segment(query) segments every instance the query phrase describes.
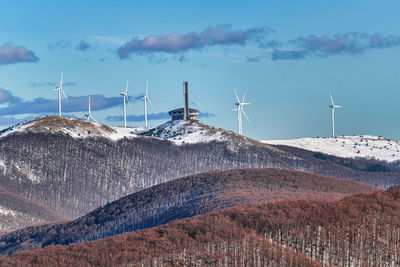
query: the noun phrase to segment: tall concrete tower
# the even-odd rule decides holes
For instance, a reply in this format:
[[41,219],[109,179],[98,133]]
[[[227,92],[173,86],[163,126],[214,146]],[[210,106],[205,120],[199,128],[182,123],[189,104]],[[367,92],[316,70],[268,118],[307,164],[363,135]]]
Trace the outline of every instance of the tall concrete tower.
[[190,119],[189,114],[189,105],[188,88],[188,82],[186,81],[183,82],[184,99],[184,114],[183,118],[184,120],[188,120]]

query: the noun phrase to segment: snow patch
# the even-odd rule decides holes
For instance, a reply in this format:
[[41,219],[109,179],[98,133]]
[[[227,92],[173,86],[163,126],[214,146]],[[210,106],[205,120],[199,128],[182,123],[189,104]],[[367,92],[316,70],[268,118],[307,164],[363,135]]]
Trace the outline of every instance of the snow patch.
[[0,214],[3,215],[10,215],[14,216],[18,213],[10,209],[8,209],[4,207],[0,206]]
[[389,163],[393,162],[400,161],[400,143],[399,141],[387,139],[382,137],[367,135],[361,135],[357,136],[338,136],[334,138],[303,138],[288,140],[261,140],[260,142],[272,145],[283,145],[290,146],[322,153],[339,157],[350,158],[361,158],[370,159],[389,162]]
[[23,166],[19,166],[15,164],[14,163],[14,167],[27,178],[33,182],[34,183],[39,183],[41,179],[32,173],[29,169],[29,168]]
[[0,159],[0,169],[6,170],[6,166],[3,160]]
[[17,125],[6,130],[1,134],[1,138],[11,134],[22,132],[35,132],[58,133],[63,133],[75,138],[102,137],[115,141],[125,138],[137,137],[137,134],[148,130],[150,130],[144,127],[126,127],[128,128],[114,126],[110,126],[95,122],[90,122],[83,120],[72,118],[61,118],[53,116],[47,116],[30,121],[22,125]]
[[33,125],[34,124],[33,121],[31,121],[21,125],[17,125],[13,126],[6,130],[1,133],[1,137],[4,137],[11,134],[19,132],[22,132],[27,128]]
[[186,144],[203,143],[214,141],[225,141],[229,140],[228,136],[226,131],[203,124],[197,121],[189,120],[190,121],[178,120],[173,121],[169,121],[147,132],[139,134],[168,140],[178,145]]

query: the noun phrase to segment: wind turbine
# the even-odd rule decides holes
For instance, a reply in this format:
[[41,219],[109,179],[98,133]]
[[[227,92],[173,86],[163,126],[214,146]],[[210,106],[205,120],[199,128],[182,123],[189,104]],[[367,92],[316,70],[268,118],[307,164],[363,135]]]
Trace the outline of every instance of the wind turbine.
[[85,114],[86,118],[87,116],[87,121],[91,121],[90,120],[91,117],[96,123],[97,121],[94,117],[91,112],[91,107],[90,96],[87,98],[89,99],[88,106],[88,114]]
[[142,98],[144,101],[144,106],[145,122],[145,127],[148,128],[147,111],[147,101],[149,102],[152,107],[153,107],[153,106],[148,95],[148,81],[146,81],[146,92],[145,96],[142,97]]
[[127,101],[131,110],[132,110],[129,100],[128,93],[128,85],[129,81],[127,81],[127,83],[126,87],[125,92],[123,92],[119,93],[123,96],[123,108],[124,124],[125,129],[126,127],[126,103]]
[[334,102],[333,98],[330,92],[331,105],[329,107],[331,110],[332,127],[332,137],[336,137],[335,136],[334,114],[335,108],[342,108],[342,106],[335,105]]
[[245,93],[241,102],[240,100],[235,89],[234,88],[234,92],[237,100],[238,101],[234,104],[238,107],[235,109],[233,109],[233,111],[237,111],[238,129],[238,134],[241,135],[242,135],[242,112],[248,121],[250,121],[247,115],[244,110],[244,105],[247,105],[251,103],[247,103],[243,101],[245,101],[246,94]]
[[62,88],[63,82],[63,71],[61,75],[60,86],[55,88],[54,90],[58,91],[58,105],[59,113],[59,117],[61,117],[61,93],[62,93],[67,101],[68,101],[68,99]]

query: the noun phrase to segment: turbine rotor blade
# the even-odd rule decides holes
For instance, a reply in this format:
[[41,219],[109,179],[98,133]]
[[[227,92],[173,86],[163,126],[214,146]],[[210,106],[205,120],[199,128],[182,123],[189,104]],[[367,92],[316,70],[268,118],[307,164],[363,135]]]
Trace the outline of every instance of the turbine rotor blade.
[[234,89],[234,92],[238,103],[240,103],[240,101],[236,91],[236,89]]
[[127,94],[126,96],[127,102],[130,110],[132,113],[133,109],[132,108],[129,100],[129,96]]
[[62,88],[63,80],[63,73],[62,71],[60,83],[60,88]]
[[147,97],[147,99],[150,104],[153,109],[154,107],[149,97]]
[[248,121],[250,122],[250,120],[247,115],[245,111],[243,110],[245,109],[240,110],[242,111]]
[[65,90],[60,89],[62,93],[67,101],[68,102],[69,102],[68,98],[64,91]]
[[246,95],[245,93],[244,95],[241,103],[244,103]]
[[332,106],[336,106],[334,104],[333,98],[331,94],[331,91],[330,93],[330,97],[332,105]]

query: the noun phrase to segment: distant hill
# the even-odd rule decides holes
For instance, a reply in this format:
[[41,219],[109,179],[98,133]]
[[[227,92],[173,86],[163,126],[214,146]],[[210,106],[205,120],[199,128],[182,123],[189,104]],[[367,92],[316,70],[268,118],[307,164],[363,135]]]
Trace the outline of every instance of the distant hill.
[[28,122],[7,128],[0,132],[0,137],[3,137],[17,133],[26,133],[30,132],[37,133],[50,133],[54,134],[61,133],[76,138],[101,137],[116,141],[123,138],[134,137],[137,133],[148,130],[143,127],[128,127],[126,128],[122,127],[110,126],[95,122],[91,122],[84,120],[74,118],[70,118],[54,116],[46,116],[44,117],[40,117]]
[[[400,167],[392,165],[372,164],[360,160],[323,158],[318,155],[290,151],[286,149],[265,144],[236,134],[232,132],[206,125],[198,121],[170,121],[152,129],[113,127],[81,120],[46,116],[5,130],[0,137],[0,186],[9,191],[47,206],[68,218],[77,218],[101,206],[125,196],[149,187],[184,176],[214,170],[225,170],[241,168],[272,168],[291,169],[316,173],[359,181],[384,188],[400,183]],[[2,225],[3,230],[8,227]]]
[[378,136],[362,135],[355,135],[353,136],[338,136],[334,138],[324,138],[320,137],[314,138],[303,138],[288,140],[262,140],[261,142],[266,144],[291,146],[304,149],[344,158],[360,158],[370,160],[385,161],[389,163],[400,163],[400,141],[393,140]]
[[400,185],[386,191],[350,196],[337,201],[317,200],[290,200],[258,204],[251,204],[229,208],[225,210],[178,221],[170,224],[132,233],[110,237],[95,241],[65,246],[52,246],[36,250],[17,253],[10,257],[0,258],[0,265],[5,266],[28,265],[35,266],[82,266],[87,265],[110,266],[174,266],[181,265],[192,266],[196,264],[216,266],[234,265],[255,266],[263,265],[272,266],[400,266],[400,239],[399,235],[400,221]]
[[61,220],[65,218],[56,212],[48,207],[40,203],[30,200],[19,195],[8,191],[0,186],[0,231],[9,230],[13,230],[35,224],[51,221]]
[[85,216],[74,221],[56,225],[46,225],[31,227],[0,236],[0,254],[6,254],[23,249],[32,249],[57,244],[67,244],[85,241],[164,224],[176,220],[223,209],[229,207],[246,203],[254,203],[287,199],[338,199],[354,193],[376,191],[377,188],[352,181],[296,171],[287,171],[276,169],[242,169],[227,171],[215,171],[189,176],[154,186],[118,200],[94,211]]

